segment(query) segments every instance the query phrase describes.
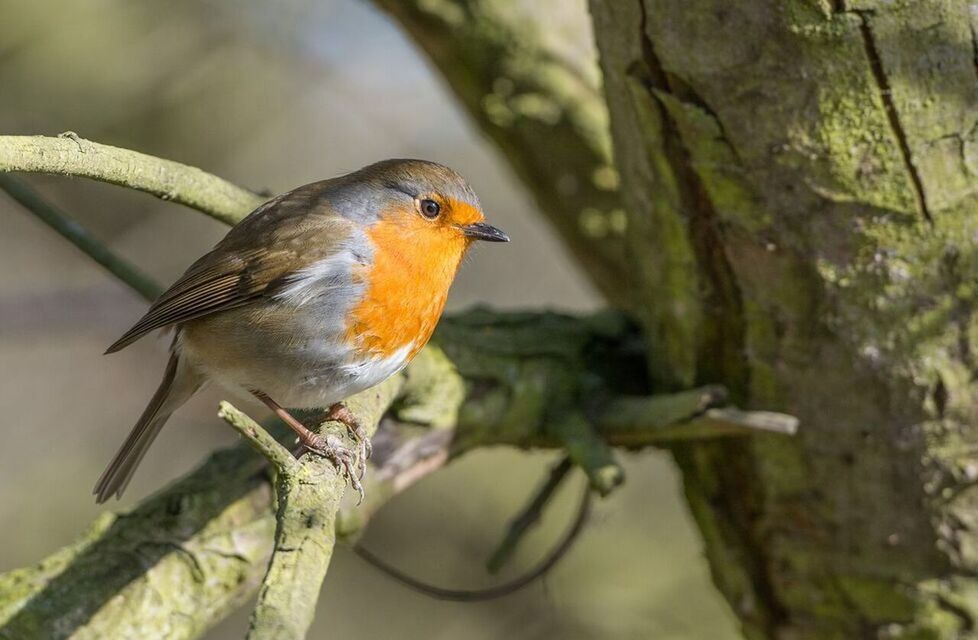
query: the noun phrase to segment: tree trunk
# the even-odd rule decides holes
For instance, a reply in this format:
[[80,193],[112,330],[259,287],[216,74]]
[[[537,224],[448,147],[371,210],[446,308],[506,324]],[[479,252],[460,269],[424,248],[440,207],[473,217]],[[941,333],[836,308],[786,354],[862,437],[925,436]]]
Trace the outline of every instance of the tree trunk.
[[785,411],[801,418],[800,436],[792,439],[766,437],[674,447],[690,505],[703,535],[715,580],[752,638],[954,637],[974,630],[978,601],[977,460],[974,456],[976,393],[974,290],[978,153],[978,91],[974,13],[966,2],[829,0],[591,0],[628,223],[626,235],[632,260],[630,297],[651,340],[650,367],[661,390],[720,381],[745,405]]

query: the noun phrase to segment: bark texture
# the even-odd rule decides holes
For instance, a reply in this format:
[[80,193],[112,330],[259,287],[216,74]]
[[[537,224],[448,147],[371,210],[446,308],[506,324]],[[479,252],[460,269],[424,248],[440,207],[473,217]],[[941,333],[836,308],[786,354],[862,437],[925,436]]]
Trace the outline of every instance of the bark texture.
[[978,548],[976,437],[975,301],[978,103],[973,8],[966,2],[839,1],[591,0],[628,222],[625,234],[637,279],[632,305],[650,338],[650,368],[660,389],[722,381],[743,404],[787,411],[801,418],[802,429],[795,440],[760,437],[734,442],[678,445],[673,449],[684,474],[687,497],[703,535],[715,580],[752,638],[961,637],[975,631]]
[[0,172],[21,172],[44,173],[84,177],[146,192],[164,200],[175,202],[201,211],[227,224],[234,224],[266,199],[194,167],[129,150],[92,142],[82,138],[71,132],[66,132],[55,138],[44,136],[0,136]]

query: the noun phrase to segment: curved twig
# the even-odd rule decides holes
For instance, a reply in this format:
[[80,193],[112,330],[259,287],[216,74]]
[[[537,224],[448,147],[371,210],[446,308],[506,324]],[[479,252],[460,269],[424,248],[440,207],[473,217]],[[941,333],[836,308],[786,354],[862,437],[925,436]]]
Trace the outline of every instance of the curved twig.
[[497,573],[512,556],[519,543],[530,529],[540,521],[544,509],[566,477],[573,466],[573,462],[569,456],[566,456],[550,470],[545,481],[533,496],[529,502],[511,522],[503,539],[488,561],[486,567],[490,573]]
[[458,602],[476,602],[497,599],[515,593],[549,573],[569,551],[586,524],[590,512],[592,492],[590,486],[585,486],[577,512],[573,522],[560,540],[534,568],[510,581],[483,589],[451,589],[430,584],[409,575],[382,559],[359,543],[354,546],[354,551],[360,556],[392,578],[418,592],[442,600]]

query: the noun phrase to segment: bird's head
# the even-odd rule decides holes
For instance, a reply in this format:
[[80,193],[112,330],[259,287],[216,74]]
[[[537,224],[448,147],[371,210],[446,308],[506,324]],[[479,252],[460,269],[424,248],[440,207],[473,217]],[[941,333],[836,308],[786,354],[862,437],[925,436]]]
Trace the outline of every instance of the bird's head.
[[442,243],[447,250],[456,249],[463,252],[473,241],[508,242],[509,238],[503,231],[486,223],[480,203],[472,189],[460,175],[450,168],[429,161],[396,159],[383,161],[360,170],[362,184],[368,185],[378,201],[371,209],[377,213],[377,222],[399,228],[405,242]]

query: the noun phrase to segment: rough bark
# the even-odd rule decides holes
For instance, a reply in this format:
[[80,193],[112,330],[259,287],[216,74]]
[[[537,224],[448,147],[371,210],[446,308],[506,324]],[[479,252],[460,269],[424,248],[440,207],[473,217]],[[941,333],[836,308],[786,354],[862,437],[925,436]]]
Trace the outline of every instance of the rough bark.
[[800,417],[803,427],[797,439],[758,438],[674,447],[691,507],[703,534],[715,580],[752,638],[961,637],[975,629],[978,558],[974,448],[978,391],[973,350],[977,217],[975,144],[978,112],[973,11],[966,2],[764,1],[592,0],[592,9],[628,218],[626,234],[638,278],[633,305],[651,341],[650,363],[660,389],[721,381],[746,405],[782,409]]
[[[304,638],[314,618],[319,594],[331,560],[336,540],[336,519],[348,480],[330,460],[314,455],[306,455],[298,459],[255,422],[225,401],[219,414],[245,437],[272,466],[274,474],[276,525],[274,549],[252,614],[247,638],[254,640],[289,640]],[[345,401],[345,406],[362,425],[367,425],[364,437],[373,437],[381,418],[405,387],[405,377],[398,376]],[[448,367],[439,373],[454,378],[454,372]],[[336,431],[346,428],[336,423],[330,435],[339,436]]]

